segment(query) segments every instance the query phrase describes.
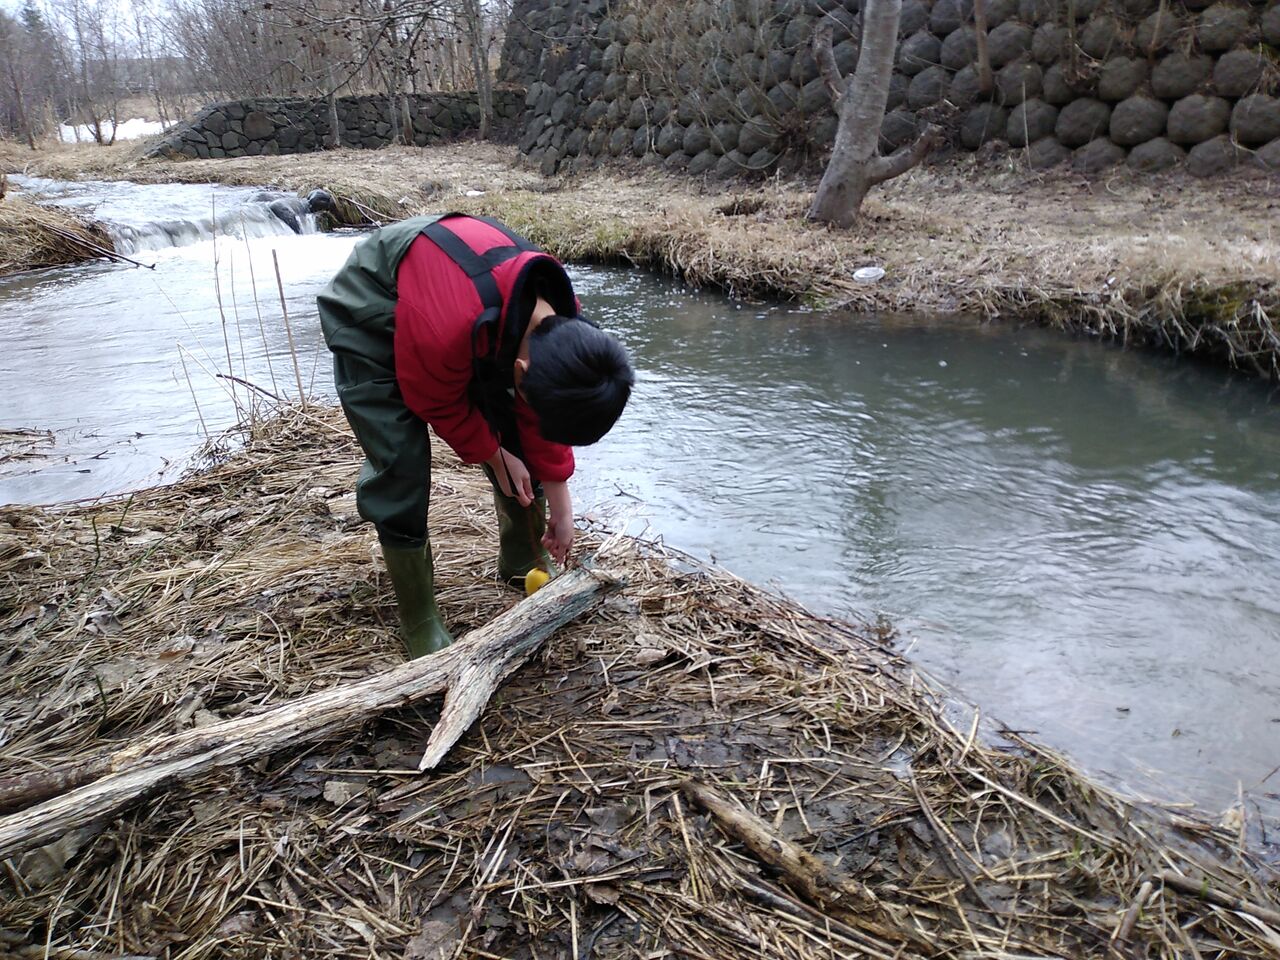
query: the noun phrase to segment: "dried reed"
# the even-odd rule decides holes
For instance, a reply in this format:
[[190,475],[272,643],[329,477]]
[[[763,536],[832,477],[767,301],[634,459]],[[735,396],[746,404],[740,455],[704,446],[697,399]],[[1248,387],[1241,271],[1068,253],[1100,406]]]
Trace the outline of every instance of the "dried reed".
[[[0,867],[0,948],[51,956],[252,957],[912,957],[1278,958],[1276,880],[1231,829],[1131,802],[1085,779],[1047,749],[957,717],[945,694],[861,628],[823,618],[730,576],[634,540],[616,561],[629,586],[597,613],[554,636],[543,655],[514,677],[433,776],[414,769],[436,711],[409,708],[370,720],[364,732],[167,788],[115,821]],[[8,774],[45,768],[142,737],[263,709],[398,661],[391,593],[350,493],[361,455],[338,411],[311,406],[256,423],[246,447],[183,481],[118,500],[52,510],[0,509],[0,768]],[[485,622],[517,599],[496,582],[494,517],[480,473],[436,456],[431,517],[442,609],[456,632]],[[733,806],[870,890],[895,925],[929,947],[904,947],[826,909],[690,802],[689,778],[714,786]]]

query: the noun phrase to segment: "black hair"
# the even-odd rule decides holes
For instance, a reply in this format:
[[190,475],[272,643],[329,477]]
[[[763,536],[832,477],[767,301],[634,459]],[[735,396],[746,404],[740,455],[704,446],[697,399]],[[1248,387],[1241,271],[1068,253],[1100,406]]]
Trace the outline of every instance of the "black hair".
[[596,442],[612,428],[626,405],[635,377],[625,350],[616,338],[580,318],[555,315],[543,319],[529,338],[529,368],[521,383],[521,390],[539,419],[544,439],[569,445],[588,445]]

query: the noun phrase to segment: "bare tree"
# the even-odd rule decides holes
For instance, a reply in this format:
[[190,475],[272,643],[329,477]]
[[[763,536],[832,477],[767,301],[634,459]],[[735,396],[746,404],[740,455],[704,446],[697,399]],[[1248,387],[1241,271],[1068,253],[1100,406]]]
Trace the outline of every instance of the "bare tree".
[[839,121],[832,153],[808,213],[809,219],[850,227],[857,219],[864,197],[872,187],[904,173],[922,161],[942,132],[931,124],[912,143],[885,157],[879,155],[879,138],[889,92],[902,0],[866,0],[861,44],[853,77],[841,77],[832,49],[833,24],[826,18],[815,31],[813,45],[815,58],[831,93]]
[[29,117],[29,93],[23,80],[29,60],[27,38],[19,23],[0,10],[0,59],[4,64],[4,75],[0,80],[6,87],[3,102],[3,112],[0,116],[0,127],[9,129],[26,141],[32,150],[36,149],[35,137]]

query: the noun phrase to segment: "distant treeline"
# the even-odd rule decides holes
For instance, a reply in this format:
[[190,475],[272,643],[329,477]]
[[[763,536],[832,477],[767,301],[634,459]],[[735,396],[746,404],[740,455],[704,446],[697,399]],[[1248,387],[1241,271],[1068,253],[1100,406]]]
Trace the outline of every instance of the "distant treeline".
[[125,5],[112,0],[28,0],[16,16],[0,11],[0,136],[31,143],[57,135],[58,124],[70,121],[87,127],[96,141],[110,143],[115,126],[140,110],[136,98],[146,97],[146,112],[165,122],[179,119],[192,100],[252,96],[326,97],[384,93],[396,104],[409,94],[443,90],[480,89],[483,107],[491,101],[490,78],[509,12],[509,0],[131,0]]

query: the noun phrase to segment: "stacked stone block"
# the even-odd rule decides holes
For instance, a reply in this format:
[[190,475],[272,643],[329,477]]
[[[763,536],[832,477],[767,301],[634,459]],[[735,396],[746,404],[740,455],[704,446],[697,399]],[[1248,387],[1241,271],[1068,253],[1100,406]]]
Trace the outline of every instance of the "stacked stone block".
[[[330,139],[330,110],[327,100],[261,98],[208,105],[188,121],[175,128],[148,152],[152,156],[182,156],[192,158],[212,158],[303,153],[322,149]],[[408,98],[415,144],[419,146],[476,129],[481,115],[475,93],[415,95]],[[377,148],[390,144],[393,130],[388,97],[340,97],[336,103],[343,147]],[[517,117],[524,108],[523,91],[496,89],[493,97],[495,117],[509,120]]]
[[[925,120],[944,119],[958,147],[974,151],[995,140],[1019,149],[1036,168],[1066,162],[1091,175],[1125,162],[1137,170],[1158,171],[1180,163],[1196,175],[1214,175],[1244,161],[1280,172],[1280,0],[985,0],[991,84],[983,89],[971,0],[903,0],[899,41],[881,144],[888,151],[911,141]],[[522,152],[546,173],[625,155],[695,174],[735,175],[822,160],[834,139],[836,120],[811,50],[813,30],[822,17],[835,17],[835,58],[843,71],[852,72],[858,48],[850,35],[861,0],[518,0],[506,50],[505,79],[528,86]]]

